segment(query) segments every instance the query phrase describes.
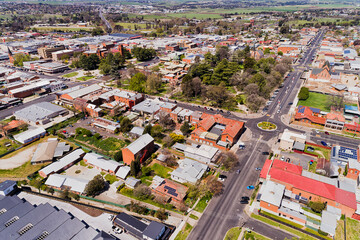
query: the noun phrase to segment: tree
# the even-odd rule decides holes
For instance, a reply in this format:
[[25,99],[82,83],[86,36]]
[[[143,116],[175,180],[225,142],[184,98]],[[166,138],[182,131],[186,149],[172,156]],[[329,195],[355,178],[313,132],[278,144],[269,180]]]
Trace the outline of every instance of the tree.
[[186,120],[180,128],[180,131],[184,134],[182,135],[188,136],[191,131],[191,126]]
[[104,34],[104,32],[102,28],[101,27],[97,27],[93,29],[91,33],[93,35],[91,36],[96,36]]
[[260,106],[264,104],[265,100],[265,99],[255,94],[252,94],[248,96],[246,100],[246,104],[249,108],[251,111],[256,112],[259,110]]
[[310,201],[309,206],[314,212],[320,213],[326,208],[326,204],[322,202],[319,201],[315,202]]
[[131,162],[130,167],[130,174],[135,177],[136,177],[138,173],[139,173],[141,169],[141,165],[139,160],[137,159],[135,159],[135,160]]
[[154,74],[149,75],[146,81],[146,92],[150,94],[154,94],[158,93],[160,88],[161,88],[162,81],[158,74]]
[[126,117],[124,117],[120,122],[120,131],[123,132],[129,132],[132,128],[133,126],[130,119]]
[[230,170],[234,168],[238,162],[238,158],[237,157],[234,153],[230,152],[226,152],[222,157],[222,163],[225,169]]
[[179,134],[174,133],[170,133],[169,136],[172,138],[173,142],[183,142],[184,140],[184,136]]
[[209,176],[206,183],[207,186],[209,191],[216,196],[221,194],[223,190],[223,184],[217,180],[214,176]]
[[62,191],[60,195],[60,197],[66,200],[71,200],[70,194],[68,189],[67,189],[63,191]]
[[135,197],[139,199],[141,201],[142,201],[149,198],[151,195],[151,190],[147,185],[143,184],[139,185],[139,186],[135,188],[133,192]]
[[250,84],[244,88],[244,92],[249,95],[254,94],[259,94],[259,88],[257,84],[253,83]]
[[163,134],[163,130],[162,126],[157,124],[158,125],[153,126],[151,129],[150,135],[154,138],[162,138]]
[[132,50],[133,55],[137,58],[138,61],[147,61],[154,58],[156,56],[156,52],[155,50],[151,48],[151,49],[136,47]]
[[149,124],[145,126],[143,134],[151,134],[152,125],[150,124]]
[[337,96],[331,95],[328,99],[326,104],[328,108],[338,111],[339,111],[344,108],[345,104],[344,100],[344,96]]
[[99,175],[101,174],[97,175],[87,184],[85,188],[85,192],[87,196],[91,196],[93,197],[104,189],[106,185],[105,181],[102,176],[103,175]]
[[23,66],[23,62],[30,61],[31,61],[31,57],[28,54],[18,53],[16,54],[15,54],[13,58],[14,58],[14,65],[17,66]]
[[122,150],[117,151],[114,155],[114,160],[118,162],[119,162],[123,161]]
[[305,100],[309,98],[309,89],[305,87],[302,87],[299,92],[298,96],[299,100]]
[[166,129],[173,129],[175,126],[175,124],[171,117],[170,118],[169,114],[162,111],[158,114],[159,119],[159,123],[161,126],[162,127]]
[[136,73],[130,80],[130,89],[137,92],[144,93],[145,91],[145,84],[147,79],[145,75],[142,73]]
[[167,219],[168,218],[168,214],[166,213],[165,209],[161,209],[163,208],[159,209],[155,214],[155,218],[156,216],[159,220],[163,221]]
[[93,70],[97,69],[100,62],[100,61],[99,57],[95,54],[91,54],[88,58],[86,55],[81,55],[79,61],[79,66],[85,70]]
[[244,65],[244,69],[254,68],[255,64],[256,64],[256,60],[253,58],[247,57],[246,59],[245,57]]

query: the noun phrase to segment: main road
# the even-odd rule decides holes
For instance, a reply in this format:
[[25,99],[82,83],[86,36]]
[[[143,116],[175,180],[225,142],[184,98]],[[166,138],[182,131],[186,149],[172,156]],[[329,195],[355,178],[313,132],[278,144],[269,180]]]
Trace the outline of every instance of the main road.
[[[292,102],[302,84],[301,77],[304,71],[309,69],[308,65],[311,61],[325,33],[324,30],[320,30],[311,43],[304,54],[303,58],[286,79],[284,85],[267,112],[265,116],[254,119],[245,119],[232,115],[228,117],[245,121],[247,128],[251,129],[252,139],[245,151],[238,150],[240,175],[234,172],[229,174],[227,179],[224,184],[224,191],[220,196],[216,197],[211,201],[200,219],[188,237],[189,240],[211,239],[218,240],[222,240],[229,229],[235,227],[243,225],[252,228],[256,231],[272,239],[277,239],[292,238],[290,234],[281,231],[277,229],[272,228],[265,224],[249,218],[244,212],[244,205],[240,204],[241,196],[249,196],[252,192],[246,189],[246,185],[254,185],[258,179],[259,173],[254,168],[262,166],[267,156],[262,153],[269,152],[271,147],[267,145],[270,139],[278,137],[278,134],[286,128],[299,132],[305,133],[305,131],[295,129],[282,122],[281,116],[289,113]],[[276,132],[266,132],[259,129],[256,126],[259,121],[270,121],[276,124],[278,128]],[[354,145],[357,143],[341,136],[330,136],[328,141],[333,142],[340,141],[346,144]],[[327,135],[319,136],[313,131],[310,138],[315,141],[321,139]]]

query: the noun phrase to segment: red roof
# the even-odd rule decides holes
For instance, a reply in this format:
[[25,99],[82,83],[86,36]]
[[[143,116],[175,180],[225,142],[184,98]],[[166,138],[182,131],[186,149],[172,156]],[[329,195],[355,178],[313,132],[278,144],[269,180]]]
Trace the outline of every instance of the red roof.
[[226,134],[232,137],[235,137],[242,129],[244,125],[244,123],[240,121],[235,120],[226,118],[219,114],[213,115],[207,114],[203,114],[202,117],[203,118],[199,123],[199,127],[200,127],[206,131],[207,131],[216,123],[222,124],[226,126],[222,133],[224,135]]
[[295,188],[318,196],[335,201],[341,204],[349,207],[353,209],[357,209],[356,197],[354,193],[343,190],[336,187],[335,186],[309,178],[299,175],[291,173],[290,172],[275,168],[271,168],[270,173],[271,179],[274,179],[284,183],[292,185]]
[[360,124],[359,124],[355,122],[348,124],[344,124],[344,127],[350,130],[353,130],[358,132],[359,130],[360,132]]
[[336,112],[335,111],[328,113],[326,116],[327,119],[334,120],[342,122],[345,122],[345,118],[340,112]]
[[[272,168],[278,169],[290,172],[294,174],[301,175],[302,173],[302,167],[294,164],[289,163],[276,159],[273,161]],[[265,179],[268,172],[268,170],[272,162],[272,160],[267,159],[264,164],[260,173],[260,177]]]
[[303,119],[307,119],[311,121],[313,123],[321,124],[324,125],[326,121],[326,119],[325,118],[314,115],[314,113],[311,109],[310,107],[305,106],[301,106],[301,112],[300,110],[299,112],[300,108],[299,106],[298,110],[295,115],[295,119],[298,120]]

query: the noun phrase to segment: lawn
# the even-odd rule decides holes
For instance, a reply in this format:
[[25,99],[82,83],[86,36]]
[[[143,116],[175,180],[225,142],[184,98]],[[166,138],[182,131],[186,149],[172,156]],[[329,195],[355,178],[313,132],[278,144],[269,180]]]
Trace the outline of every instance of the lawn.
[[86,31],[90,31],[94,28],[90,27],[37,27],[36,29],[41,32],[43,31],[47,32],[48,31],[56,31],[71,32]]
[[19,167],[12,169],[5,169],[7,170],[0,169],[0,177],[3,178],[25,178],[32,173],[33,173],[39,170],[45,166],[49,164],[50,163],[33,165],[32,166],[31,161],[29,161]]
[[69,78],[77,76],[79,73],[77,72],[73,72],[66,74],[61,77]]
[[200,218],[196,216],[197,215],[192,214],[191,213],[189,217],[195,220],[198,220]]
[[327,105],[329,97],[328,95],[323,94],[319,93],[309,92],[309,98],[306,100],[299,100],[298,105],[306,106],[316,108],[318,108],[323,111],[330,111],[330,109]]
[[244,236],[244,239],[247,240],[271,240],[271,239],[266,237],[262,235],[252,231],[253,232],[248,233],[250,232],[246,232]]
[[[350,218],[346,218],[346,239],[360,239],[360,230],[359,232],[360,226],[360,222],[356,220]],[[339,225],[342,225],[342,234],[338,235],[335,235],[341,239],[341,235],[343,237],[343,221],[341,220],[342,224],[339,224],[338,226],[339,228]],[[338,232],[338,231],[339,230],[335,231]],[[339,238],[334,238],[337,239]]]
[[[137,26],[137,30],[141,29],[145,29],[146,28],[146,24],[144,23],[131,23],[119,22],[121,23],[117,23],[114,25],[119,25],[123,26],[123,27],[128,29],[135,30],[135,25]],[[149,30],[151,30],[150,28]]]
[[237,240],[241,232],[241,228],[237,227],[233,227],[235,228],[232,228],[227,232],[225,237],[224,240]]
[[[318,157],[327,159],[328,160],[330,159],[331,149],[328,149],[320,147],[309,145],[307,145],[306,143],[304,152],[317,155]],[[308,147],[311,147],[315,150],[312,152],[307,150]]]
[[194,210],[201,213],[204,211],[209,202],[212,197],[213,196],[205,196],[201,198],[196,206],[195,206]]
[[89,76],[84,76],[76,78],[76,80],[85,81],[89,80],[90,79],[94,78],[95,77],[91,75]]
[[[0,155],[7,153],[9,150],[14,149],[15,149],[21,145],[17,143],[16,142],[9,139],[3,138],[5,139],[0,140]],[[8,143],[12,144],[8,147],[4,146]]]
[[315,173],[316,172],[317,162],[318,161],[314,161],[310,166],[310,163],[308,163],[308,171],[311,172]]
[[108,174],[104,177],[107,182],[108,180],[110,184],[112,184],[117,181],[118,181],[117,177],[114,175]]
[[181,232],[179,232],[177,236],[176,235],[175,240],[186,240],[186,239],[190,233],[193,227],[194,226],[192,226],[188,223],[187,222],[184,228],[183,228]]
[[156,163],[152,165],[151,168],[154,172],[154,174],[159,176],[163,178],[168,178],[170,177],[170,173],[169,172],[173,171],[171,170],[173,169],[169,168],[157,163]]

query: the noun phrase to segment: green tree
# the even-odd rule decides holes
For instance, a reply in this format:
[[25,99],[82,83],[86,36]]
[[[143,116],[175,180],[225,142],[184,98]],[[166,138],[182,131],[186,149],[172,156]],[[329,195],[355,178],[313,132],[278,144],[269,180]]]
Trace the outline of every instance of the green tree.
[[137,92],[144,93],[145,91],[145,84],[147,79],[145,75],[142,73],[136,73],[130,80],[130,89]]
[[162,81],[158,74],[154,74],[154,73],[147,77],[146,84],[146,92],[150,94],[154,94],[158,93],[160,88],[161,88]]
[[179,134],[174,133],[170,133],[170,135],[169,135],[172,139],[174,142],[183,142],[184,140],[184,136]]
[[315,202],[310,201],[309,206],[314,212],[320,213],[326,208],[326,204],[322,202],[319,201]]
[[145,126],[143,134],[151,134],[152,125],[150,124],[149,124]]
[[254,68],[256,64],[256,60],[253,58],[247,57],[246,59],[245,57],[244,65],[244,69],[247,69]]
[[85,188],[85,192],[87,196],[91,196],[93,197],[104,189],[106,185],[105,181],[100,173],[99,175],[97,175],[87,184]]
[[88,58],[86,55],[81,55],[79,61],[79,66],[85,70],[93,70],[97,69],[100,62],[100,61],[99,57],[95,54],[91,54]]
[[91,32],[92,36],[94,36],[103,35],[104,33],[103,29],[101,27],[98,27],[94,28]]
[[159,209],[155,214],[155,218],[156,216],[159,220],[163,221],[167,219],[168,218],[168,214],[166,213],[165,209]]
[[186,120],[180,128],[180,131],[184,134],[182,135],[188,136],[191,131],[191,126]]
[[130,119],[126,117],[124,117],[120,122],[120,131],[123,132],[129,132],[132,128],[133,127],[132,123]]
[[309,89],[305,87],[302,87],[300,90],[299,94],[298,95],[299,100],[307,100],[309,97]]
[[18,53],[13,56],[14,60],[14,65],[17,66],[23,66],[23,62],[30,61],[31,61],[31,57],[28,54]]
[[123,160],[122,150],[120,150],[118,151],[114,154],[114,160],[118,162],[124,161]]
[[135,197],[140,200],[142,201],[148,199],[151,195],[151,189],[147,186],[144,184],[143,184],[139,185],[139,186],[135,188],[133,192]]
[[130,174],[135,177],[136,177],[138,173],[139,173],[141,169],[141,165],[139,159],[135,159],[135,160],[131,162],[130,167]]
[[155,50],[151,48],[151,49],[136,47],[132,50],[133,55],[137,58],[138,61],[147,61],[152,59],[156,56],[156,52]]

